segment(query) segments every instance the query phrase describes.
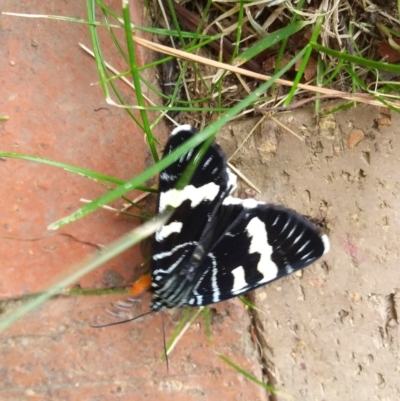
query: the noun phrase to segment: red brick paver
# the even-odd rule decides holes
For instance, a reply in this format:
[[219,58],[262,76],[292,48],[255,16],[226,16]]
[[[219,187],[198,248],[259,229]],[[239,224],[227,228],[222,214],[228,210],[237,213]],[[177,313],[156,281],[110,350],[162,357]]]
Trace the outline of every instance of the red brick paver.
[[[0,122],[0,150],[21,153],[54,160],[92,170],[122,179],[128,179],[143,171],[147,154],[142,132],[134,124],[124,110],[107,105],[100,86],[89,86],[99,79],[94,60],[77,46],[80,41],[90,46],[88,26],[81,24],[43,19],[29,19],[21,17],[2,16],[1,20],[0,77],[1,86],[0,113],[9,116],[9,120]],[[80,198],[93,199],[105,193],[105,189],[97,183],[57,168],[23,160],[7,159],[1,162],[0,230],[0,252],[2,260],[0,274],[0,297],[13,297],[45,289],[53,279],[71,265],[96,250],[95,245],[104,245],[121,236],[137,224],[136,220],[102,210],[55,232],[48,231],[47,226],[81,207]],[[7,11],[70,16],[86,18],[85,2],[44,3],[38,1],[16,7],[17,3],[7,2]],[[142,259],[137,246],[80,281],[82,286],[103,287],[103,270],[118,270],[126,279],[132,275],[132,267]],[[111,44],[104,39],[104,56],[120,69]],[[102,30],[102,36],[107,38],[107,33]]]
[[[216,350],[256,376],[261,377],[257,354],[248,330],[249,320],[242,304],[237,300],[221,303],[217,308],[217,314],[212,323],[212,346],[208,344],[205,334],[203,319],[199,318],[185,334],[169,357],[169,373],[164,361],[159,360],[163,350],[161,314],[155,314],[134,322],[95,330],[89,323],[118,297],[104,296],[100,297],[84,297],[55,299],[26,317],[4,333],[0,334],[0,400],[116,400],[195,400],[263,400],[267,397],[262,389],[244,378],[220,360],[213,350]],[[182,315],[182,311],[166,312],[164,316],[166,335],[170,338]]]
[[[198,320],[183,337],[170,357],[170,371],[159,358],[163,351],[160,313],[128,324],[100,329],[91,328],[90,321],[119,297],[74,297],[54,299],[26,316],[0,335],[0,400],[156,400],[265,400],[267,395],[261,388],[246,380],[218,358],[213,350],[219,351],[243,368],[260,377],[259,361],[248,331],[250,321],[242,304],[236,300],[217,305],[218,312],[212,326],[213,347],[206,342],[202,318]],[[127,180],[143,170],[148,156],[142,134],[123,110],[108,106],[99,87],[89,85],[98,80],[94,61],[78,48],[78,41],[90,45],[87,25],[40,19],[31,19],[2,16],[0,21],[2,42],[6,46],[0,46],[0,81],[2,89],[0,100],[0,113],[10,116],[8,122],[0,122],[0,149],[4,151],[26,153],[82,167]],[[99,211],[54,233],[47,230],[49,224],[81,207],[80,198],[94,199],[105,191],[97,184],[57,168],[20,160],[7,159],[0,162],[2,180],[0,202],[0,299],[30,294],[43,289],[68,267],[96,250],[95,245],[108,243],[135,227],[135,220],[103,211]],[[85,1],[37,2],[7,2],[2,11],[71,16],[86,18]],[[117,271],[125,280],[132,276],[135,265],[141,261],[141,254],[136,246],[79,282],[83,287],[104,287],[104,271]],[[165,312],[166,334],[170,337],[183,311]],[[115,61],[115,66],[123,70],[104,40],[106,58]],[[138,6],[138,16],[143,10],[140,2],[131,2],[131,7]],[[120,7],[120,2],[114,1],[114,6]]]

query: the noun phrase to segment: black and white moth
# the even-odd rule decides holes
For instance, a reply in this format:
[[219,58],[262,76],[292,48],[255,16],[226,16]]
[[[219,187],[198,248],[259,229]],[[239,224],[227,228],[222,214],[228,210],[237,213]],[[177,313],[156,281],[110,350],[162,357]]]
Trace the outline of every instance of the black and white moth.
[[[175,189],[176,185],[192,158],[196,157],[199,147],[193,149],[160,173],[159,184],[158,213],[162,213],[169,205],[176,209],[167,223],[156,232],[153,244],[152,269],[152,310],[156,311],[165,307],[200,306],[218,302],[237,296],[290,274],[311,264],[329,250],[329,238],[309,221],[291,210],[251,199],[244,200],[230,196],[236,187],[236,177],[227,166],[226,155],[214,141],[207,151],[187,186],[180,190]],[[189,125],[182,125],[173,130],[165,148],[164,157],[198,132]]]

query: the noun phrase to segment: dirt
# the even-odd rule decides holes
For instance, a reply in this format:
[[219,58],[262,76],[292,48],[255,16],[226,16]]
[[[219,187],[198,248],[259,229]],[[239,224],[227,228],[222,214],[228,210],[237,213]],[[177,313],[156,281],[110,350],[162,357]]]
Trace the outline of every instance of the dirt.
[[[300,400],[341,400],[345,399],[366,400],[396,400],[400,398],[399,363],[400,272],[398,247],[400,231],[398,222],[400,181],[398,151],[400,139],[396,131],[400,117],[392,113],[390,126],[383,126],[376,123],[383,117],[379,109],[366,106],[359,106],[329,117],[317,124],[311,109],[303,109],[277,116],[279,121],[296,132],[302,132],[306,139],[302,142],[272,121],[267,121],[246,144],[232,161],[262,192],[256,199],[282,204],[301,213],[324,221],[329,232],[331,251],[324,258],[302,272],[256,291],[256,303],[260,310],[258,314],[266,342],[260,353],[267,359],[267,368],[274,378],[276,387]],[[220,133],[218,140],[230,155],[255,124],[254,120],[243,125],[233,123]],[[348,139],[354,129],[363,131],[364,137],[352,150],[348,146]]]

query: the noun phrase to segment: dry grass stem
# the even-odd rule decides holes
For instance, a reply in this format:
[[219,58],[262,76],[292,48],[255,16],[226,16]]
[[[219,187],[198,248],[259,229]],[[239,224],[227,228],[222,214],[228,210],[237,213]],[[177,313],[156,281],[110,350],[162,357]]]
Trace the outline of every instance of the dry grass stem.
[[[208,59],[204,57],[193,54],[149,41],[134,35],[133,38],[136,43],[142,46],[160,53],[166,54],[185,60],[191,61],[195,63],[200,63],[228,71],[264,81],[270,80],[272,77],[257,73],[238,67]],[[300,88],[311,92],[324,94],[339,98],[372,105],[377,106],[382,106],[382,103],[369,94],[355,93],[351,94],[344,92],[322,87],[299,83],[297,86]],[[291,87],[293,86],[293,82],[285,79],[276,79],[275,83]],[[400,108],[400,103],[396,102],[387,101],[388,104],[394,107]]]

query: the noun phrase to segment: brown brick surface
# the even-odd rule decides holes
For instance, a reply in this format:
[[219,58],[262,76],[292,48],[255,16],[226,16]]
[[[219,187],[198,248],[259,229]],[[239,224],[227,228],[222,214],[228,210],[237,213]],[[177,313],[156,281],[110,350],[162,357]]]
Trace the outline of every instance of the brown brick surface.
[[[50,159],[92,170],[121,179],[128,179],[143,171],[147,152],[142,133],[124,110],[107,105],[99,85],[91,86],[98,78],[95,61],[77,46],[80,41],[90,47],[88,25],[43,19],[30,19],[21,17],[1,16],[0,74],[1,90],[0,114],[9,116],[9,120],[0,122],[0,151],[15,152]],[[70,265],[97,250],[96,245],[104,245],[121,236],[137,224],[136,220],[102,210],[55,232],[48,231],[46,226],[82,207],[81,198],[94,199],[106,192],[101,185],[62,169],[24,160],[4,159],[1,164],[0,229],[0,254],[2,258],[0,274],[0,297],[13,297],[42,290]],[[2,11],[57,15],[86,18],[85,2],[33,2],[7,2],[7,7],[2,6]],[[102,287],[104,270],[116,270],[125,278],[131,278],[133,266],[142,260],[138,248],[134,248],[80,281],[81,285],[89,287]],[[117,68],[122,68],[104,29],[99,31],[103,39],[104,55]],[[132,91],[121,87],[131,97]]]
[[[213,345],[207,343],[202,318],[193,324],[170,356],[170,369],[159,359],[163,351],[161,315],[157,314],[131,323],[103,329],[93,329],[89,323],[117,298],[109,297],[74,297],[53,299],[0,334],[0,400],[137,400],[229,400],[252,401],[265,399],[265,392],[239,375],[216,356],[215,349],[243,368],[260,377],[259,361],[248,331],[249,320],[241,302],[234,300],[217,306],[217,314],[212,325]],[[9,115],[9,120],[0,124],[0,149],[4,151],[26,153],[82,167],[123,179],[129,179],[144,169],[148,156],[142,134],[123,110],[107,106],[99,86],[89,86],[98,79],[94,61],[78,47],[78,41],[90,45],[87,25],[41,19],[2,16],[0,56],[0,114]],[[94,199],[105,192],[100,185],[57,168],[20,160],[7,159],[1,162],[0,231],[0,299],[33,293],[43,289],[70,266],[96,250],[96,244],[107,244],[135,226],[135,220],[103,211],[99,211],[54,233],[47,230],[47,226],[81,206],[80,198]],[[2,11],[70,16],[86,18],[85,2],[69,1],[57,2],[25,1],[1,5]],[[116,271],[125,279],[132,277],[134,266],[142,260],[139,248],[132,248],[102,268],[82,279],[79,283],[85,287],[104,287],[104,272]],[[182,315],[182,311],[165,312],[165,331],[169,339]],[[107,34],[103,32],[104,56],[122,71],[117,59],[106,45]],[[132,7],[137,6],[136,15],[143,13],[141,2],[131,2]],[[120,2],[114,0],[112,6],[120,7]],[[146,56],[139,50],[142,59]]]
[[[155,314],[130,323],[99,329],[92,328],[90,324],[117,300],[117,296],[61,298],[50,301],[0,335],[0,400],[7,400],[123,400],[236,400],[266,400],[265,392],[259,387],[248,381],[219,359],[214,351],[219,352],[256,376],[260,377],[257,355],[248,330],[249,320],[243,305],[237,300],[222,303],[216,307],[217,313],[212,320],[212,344],[208,344],[202,317],[198,318],[177,344],[169,357],[169,372],[164,361],[160,360],[163,350],[161,314]],[[180,309],[164,313],[166,337],[170,338],[183,313]]]

